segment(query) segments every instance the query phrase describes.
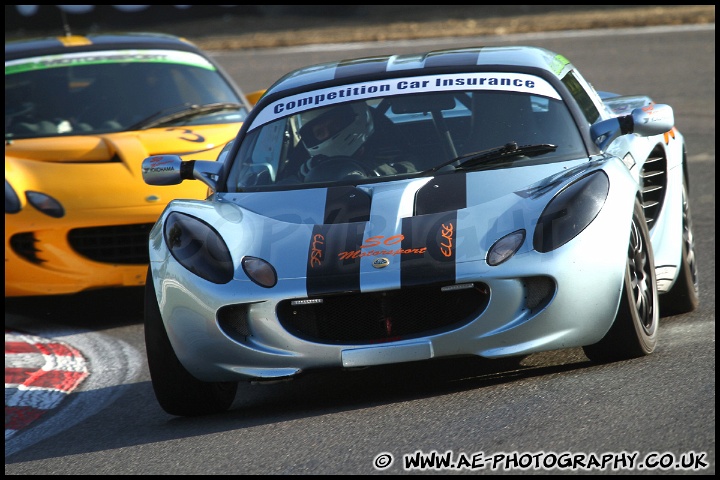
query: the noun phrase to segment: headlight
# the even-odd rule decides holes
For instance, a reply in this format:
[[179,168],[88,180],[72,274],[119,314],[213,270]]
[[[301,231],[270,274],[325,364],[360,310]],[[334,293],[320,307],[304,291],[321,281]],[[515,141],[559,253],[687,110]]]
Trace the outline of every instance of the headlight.
[[605,203],[609,189],[609,180],[604,172],[595,172],[572,183],[556,195],[548,204],[541,215],[537,223],[533,239],[533,245],[536,251],[543,253],[551,251],[563,245],[572,239],[585,229],[595,218]]
[[495,242],[488,252],[487,257],[487,263],[491,266],[496,266],[504,262],[517,252],[524,241],[526,233],[524,229],[509,234]]
[[17,194],[13,188],[5,178],[5,213],[9,213],[11,214],[16,213],[20,211],[22,207],[19,198]]
[[204,279],[217,284],[227,284],[233,277],[234,269],[229,249],[217,231],[204,222],[185,214],[174,212],[167,217],[164,229],[164,237],[170,251],[174,258],[185,268]]
[[26,191],[26,197],[28,202],[41,212],[49,216],[56,218],[60,218],[64,216],[64,209],[59,201],[50,196],[43,193],[31,191]]
[[275,269],[267,261],[254,257],[247,256],[242,259],[242,268],[250,279],[259,285],[266,288],[270,288],[276,285],[277,281],[277,275]]

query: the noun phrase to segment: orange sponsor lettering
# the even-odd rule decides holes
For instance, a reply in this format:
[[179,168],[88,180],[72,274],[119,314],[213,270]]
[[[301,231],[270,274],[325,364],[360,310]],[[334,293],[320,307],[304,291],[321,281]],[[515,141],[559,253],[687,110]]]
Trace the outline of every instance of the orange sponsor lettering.
[[440,242],[440,249],[442,254],[446,257],[452,256],[454,227],[452,223],[448,225],[442,224],[442,230],[441,235],[447,242]]
[[383,236],[377,236],[369,237],[364,244],[360,246],[361,249],[368,248],[376,247],[382,244],[386,246],[394,245],[401,242],[404,238],[405,235],[399,234],[386,238]]
[[427,250],[426,246],[422,248],[405,249],[387,250],[375,250],[363,251],[359,250],[353,251],[347,251],[339,253],[338,256],[339,260],[354,259],[363,257],[386,256],[402,255],[413,254],[424,254]]
[[311,268],[314,268],[315,265],[321,265],[323,253],[322,248],[324,244],[324,236],[321,234],[315,234],[311,245],[310,264]]

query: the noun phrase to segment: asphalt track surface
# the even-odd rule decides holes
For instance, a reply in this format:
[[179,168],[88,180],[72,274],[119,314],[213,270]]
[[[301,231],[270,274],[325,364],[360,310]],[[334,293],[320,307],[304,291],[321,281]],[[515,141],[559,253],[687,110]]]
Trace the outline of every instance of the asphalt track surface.
[[[84,339],[82,335],[62,335],[63,341],[52,338],[43,338],[24,332],[6,328],[5,337],[5,426],[6,456],[13,453],[13,447],[8,451],[8,440],[60,406],[65,398],[84,382],[103,382],[102,375],[109,374],[116,375],[111,366],[113,358],[106,353],[114,349],[122,357],[134,359],[139,353],[127,345],[100,345]],[[254,33],[236,37],[218,36],[208,36],[204,34],[210,26],[206,23],[196,29],[186,28],[190,38],[204,48],[212,49],[235,48],[262,48],[288,44],[290,38],[299,38],[288,31]],[[334,39],[338,41],[353,41],[341,37],[325,28],[311,36],[307,29],[303,43],[314,37],[319,44]],[[696,14],[701,10],[707,19],[707,9],[691,9],[695,13],[686,17],[676,15],[675,18],[697,19]],[[425,31],[429,34],[431,27],[443,22],[434,21],[428,23]],[[368,36],[378,35],[370,29],[365,29],[363,40]],[[514,21],[505,18],[505,25],[517,25]],[[139,360],[134,362],[121,362],[125,364],[136,365],[142,364]],[[508,31],[495,29],[495,33],[503,34]],[[127,377],[132,378],[133,372],[126,372]],[[714,24],[714,5],[713,7],[712,22]],[[83,408],[80,404],[72,408]],[[645,20],[637,20],[640,25]],[[17,449],[24,447],[18,444]]]

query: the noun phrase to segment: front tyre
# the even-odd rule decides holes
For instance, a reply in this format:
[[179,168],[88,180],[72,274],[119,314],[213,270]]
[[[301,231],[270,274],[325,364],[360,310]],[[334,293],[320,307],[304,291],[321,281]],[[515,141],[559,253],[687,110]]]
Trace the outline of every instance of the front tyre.
[[586,355],[591,361],[604,362],[640,357],[652,353],[657,345],[659,321],[659,301],[653,253],[646,221],[641,204],[636,200],[635,204],[620,304],[614,323],[603,339],[596,344],[582,347]]
[[173,349],[163,323],[150,270],[149,268],[146,280],[144,313],[145,321],[145,339],[148,363],[153,387],[157,399],[163,409],[171,415],[184,416],[196,416],[224,412],[232,405],[239,385],[235,382],[202,382],[191,375],[180,362]]
[[660,296],[661,313],[665,316],[688,313],[695,310],[699,303],[699,288],[698,275],[694,245],[691,216],[688,195],[687,182],[684,181],[682,194],[683,210],[683,241],[678,278],[670,291]]

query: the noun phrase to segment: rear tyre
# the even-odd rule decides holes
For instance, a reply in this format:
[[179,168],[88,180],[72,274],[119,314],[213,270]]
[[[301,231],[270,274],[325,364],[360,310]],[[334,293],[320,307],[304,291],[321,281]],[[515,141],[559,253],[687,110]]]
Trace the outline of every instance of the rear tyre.
[[659,311],[658,292],[652,248],[644,214],[640,202],[636,200],[634,210],[620,305],[612,327],[601,341],[593,345],[582,347],[589,360],[599,362],[607,362],[644,356],[654,352],[658,339]]
[[235,382],[203,382],[192,376],[179,361],[168,338],[157,302],[155,290],[150,271],[148,268],[145,290],[145,339],[148,363],[153,387],[158,402],[168,414],[180,416],[196,416],[224,412],[232,405],[239,385]]
[[698,275],[694,245],[694,239],[692,229],[692,223],[688,195],[687,183],[684,181],[682,194],[683,208],[683,241],[681,262],[678,277],[670,291],[660,296],[660,305],[663,316],[682,314],[694,311],[699,303],[699,288]]

